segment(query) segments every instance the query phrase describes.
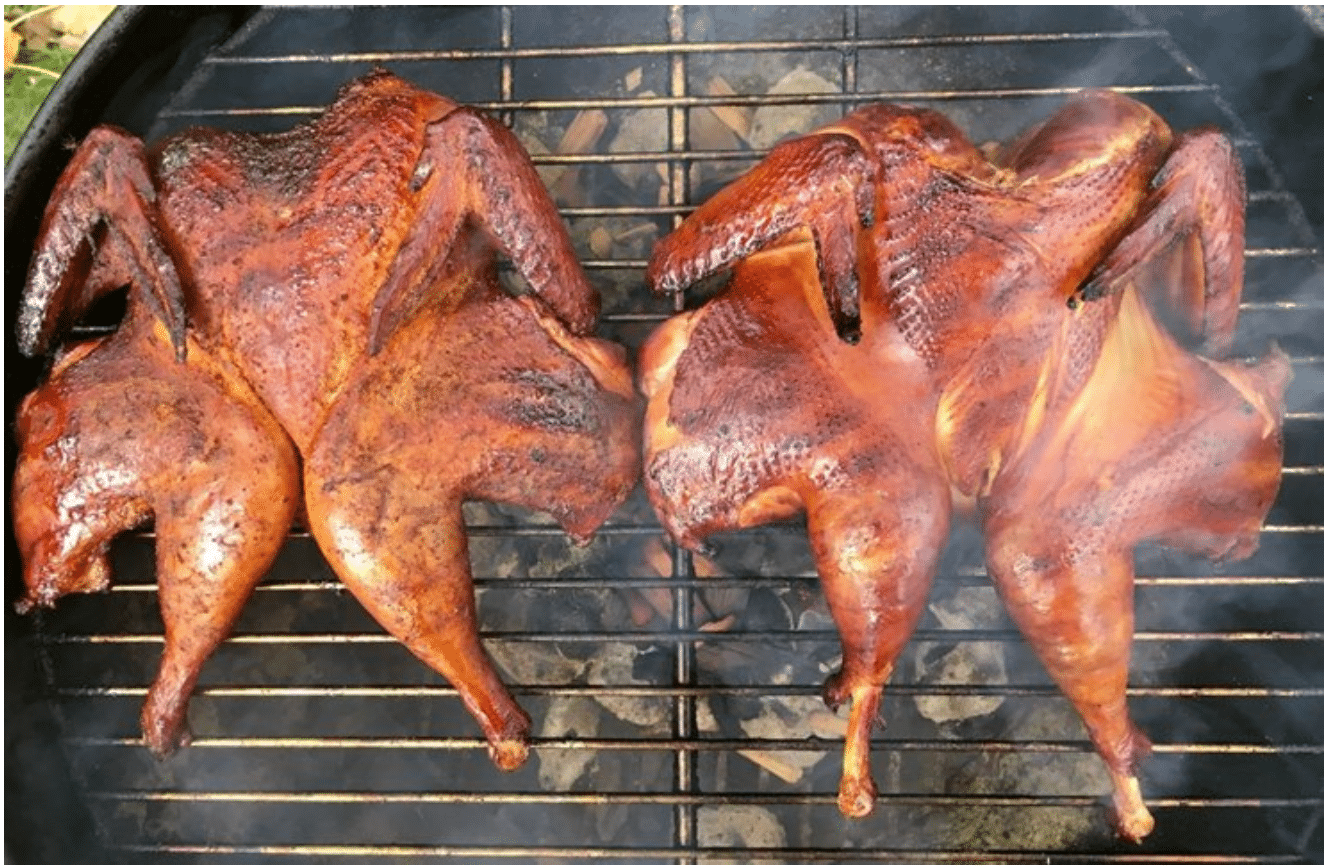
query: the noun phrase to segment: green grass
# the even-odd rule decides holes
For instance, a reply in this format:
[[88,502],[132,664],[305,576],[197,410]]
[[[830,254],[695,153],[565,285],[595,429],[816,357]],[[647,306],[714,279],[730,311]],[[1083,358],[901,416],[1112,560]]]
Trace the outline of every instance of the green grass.
[[[25,70],[11,70],[5,82],[4,118],[5,128],[5,161],[9,159],[19,139],[56,82],[56,78]],[[21,62],[58,73],[62,72],[73,59],[75,52],[61,48],[48,48],[33,52],[24,52]]]
[[[55,76],[18,68],[8,70],[5,79],[4,122],[5,128],[5,162],[9,160],[18,141],[59,77],[76,54],[76,50],[54,46],[34,48],[26,44],[19,52],[16,63],[47,70]],[[42,8],[36,5],[24,6],[5,5],[4,9],[6,21],[12,20],[29,11]]]

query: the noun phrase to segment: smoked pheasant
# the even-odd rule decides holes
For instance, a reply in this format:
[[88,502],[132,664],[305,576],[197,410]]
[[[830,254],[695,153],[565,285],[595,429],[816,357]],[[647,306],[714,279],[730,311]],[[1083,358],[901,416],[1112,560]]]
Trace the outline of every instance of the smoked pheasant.
[[1242,285],[1244,186],[1233,148],[1213,129],[1176,134],[1145,105],[1107,91],[1075,95],[1050,118],[1004,146],[982,151],[937,112],[890,105],[866,106],[830,127],[777,146],[760,165],[704,203],[655,249],[648,275],[655,289],[673,291],[731,265],[732,283],[711,303],[664,323],[642,350],[639,379],[646,405],[644,482],[657,512],[677,542],[695,549],[710,534],[804,513],[825,593],[843,642],[843,665],[824,687],[828,703],[852,702],[838,805],[849,817],[869,814],[877,793],[869,772],[869,738],[884,683],[920,615],[952,518],[970,514],[984,526],[988,571],[1016,622],[1080,714],[1113,779],[1120,834],[1139,841],[1154,825],[1141,797],[1134,767],[1150,746],[1128,718],[1124,697],[1132,629],[1132,550],[1143,539],[1212,557],[1248,555],[1279,486],[1287,360],[1277,349],[1257,364],[1223,359],[1232,343]]
[[[100,295],[128,284],[127,318],[109,337],[72,347],[20,407],[13,517],[28,590],[20,606],[51,605],[63,593],[104,589],[111,579],[106,552],[114,535],[154,519],[166,651],[142,713],[145,742],[162,755],[186,741],[186,704],[202,664],[231,628],[249,594],[271,562],[302,501],[314,536],[339,575],[385,627],[452,682],[484,730],[496,763],[508,769],[523,760],[528,721],[499,680],[479,642],[460,502],[485,497],[549,512],[579,539],[586,539],[631,490],[638,475],[638,414],[623,349],[590,336],[600,301],[580,268],[556,209],[514,135],[483,114],[379,71],[349,85],[320,118],[282,134],[249,134],[191,128],[149,148],[120,129],[98,127],[83,141],[57,185],[42,223],[18,319],[18,345],[28,355],[43,353]],[[499,283],[499,256],[505,256],[530,291],[514,298]]]

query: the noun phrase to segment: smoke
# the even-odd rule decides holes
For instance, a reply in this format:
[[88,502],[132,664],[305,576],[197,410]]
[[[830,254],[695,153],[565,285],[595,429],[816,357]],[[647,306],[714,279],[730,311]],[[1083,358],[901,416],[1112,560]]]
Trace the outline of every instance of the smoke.
[[1322,34],[1319,11],[1290,6],[1280,7],[1206,9],[1146,8],[1136,13],[1142,21],[1162,26],[1208,82],[1219,87],[1252,138],[1264,149],[1272,166],[1301,205],[1318,242],[1322,236]]

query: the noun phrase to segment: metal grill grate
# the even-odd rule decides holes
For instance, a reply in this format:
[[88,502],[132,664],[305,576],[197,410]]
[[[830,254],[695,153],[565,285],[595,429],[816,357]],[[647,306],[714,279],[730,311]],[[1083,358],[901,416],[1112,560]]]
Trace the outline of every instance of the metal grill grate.
[[[149,531],[126,538],[115,549],[117,584],[108,596],[70,599],[38,621],[34,643],[61,731],[62,748],[106,852],[130,860],[809,860],[1259,862],[1320,856],[1322,800],[1322,257],[1316,230],[1289,188],[1226,94],[1185,57],[1168,31],[1114,9],[1045,13],[1004,10],[602,8],[584,11],[497,7],[467,10],[263,10],[201,63],[145,134],[151,139],[194,122],[248,130],[283,129],[318,112],[341,84],[376,65],[493,112],[515,128],[556,193],[590,277],[605,295],[604,334],[633,348],[673,310],[642,287],[649,245],[722,183],[756,162],[768,144],[698,135],[726,108],[757,114],[768,127],[881,99],[933,104],[979,140],[1004,138],[1047,113],[1062,95],[1084,86],[1113,86],[1153,104],[1177,129],[1214,122],[1232,135],[1249,177],[1247,284],[1238,351],[1259,355],[1273,335],[1293,358],[1283,488],[1255,557],[1220,569],[1154,548],[1138,552],[1137,638],[1129,700],[1157,747],[1141,778],[1159,827],[1142,850],[1113,841],[1103,817],[1108,782],[1083,730],[994,600],[970,534],[959,533],[946,554],[928,613],[885,694],[886,730],[875,735],[874,767],[883,792],[876,816],[853,824],[835,811],[840,739],[813,701],[838,652],[800,525],[761,528],[721,539],[713,576],[698,576],[690,555],[652,547],[661,532],[639,490],[583,552],[540,515],[484,505],[466,506],[484,636],[536,726],[532,758],[509,776],[489,766],[480,736],[451,689],[378,628],[336,581],[307,534],[295,532],[226,644],[206,668],[191,710],[194,745],[168,761],[155,763],[137,741],[137,712],[161,650]],[[590,111],[603,111],[606,132],[584,152],[557,152],[568,125]],[[817,92],[779,92],[795,69],[828,85]]]

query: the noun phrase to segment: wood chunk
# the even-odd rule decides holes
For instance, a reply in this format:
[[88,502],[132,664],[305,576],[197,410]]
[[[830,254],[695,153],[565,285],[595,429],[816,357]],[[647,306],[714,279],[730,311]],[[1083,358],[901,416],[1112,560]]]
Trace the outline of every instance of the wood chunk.
[[804,770],[779,758],[775,752],[752,750],[736,750],[738,754],[754,763],[789,784],[794,784],[802,778]]
[[[710,108],[702,107],[692,111],[690,116],[689,135],[691,145],[696,151],[727,151],[740,152],[744,146],[741,141],[717,116]],[[697,167],[693,165],[693,170]]]
[[[747,140],[753,148],[760,150],[771,148],[785,138],[800,136],[837,119],[837,111],[831,103],[775,103],[762,105],[753,113]],[[811,71],[798,67],[787,74],[770,88],[768,95],[809,95],[836,94],[840,92],[835,84]]]
[[663,543],[660,538],[655,537],[650,539],[645,545],[643,553],[646,564],[659,576],[670,576],[672,569],[672,563],[671,554]]
[[[646,544],[644,550],[645,563],[660,576],[670,576],[672,571],[672,556],[670,551],[663,542],[661,538],[656,537],[650,539]],[[706,577],[722,576],[726,573],[709,558],[697,553],[692,553],[692,559],[695,572],[697,576]]]
[[638,224],[631,228],[616,234],[613,238],[614,243],[619,244],[627,244],[637,239],[645,236],[657,234],[659,229],[655,223],[651,222],[644,222]]
[[646,600],[659,616],[666,620],[671,621],[672,617],[672,594],[670,590],[658,587],[641,590]]
[[[614,137],[608,144],[608,150],[613,153],[657,153],[668,140],[668,110],[661,108],[639,108],[627,112],[620,117]],[[667,164],[663,162],[622,162],[613,164],[612,170],[627,186],[638,187],[650,181],[651,177],[656,174],[663,179],[663,189],[661,194],[666,195],[667,177]],[[644,90],[637,95],[642,98],[657,96],[652,91]]]
[[[598,736],[602,711],[600,703],[579,697],[553,696],[540,724],[538,736],[548,739],[590,738]],[[536,751],[538,763],[538,778],[543,790],[568,791],[585,775],[595,760],[594,749],[548,749]]]
[[812,732],[815,736],[827,739],[841,739],[845,737],[848,727],[847,720],[827,710],[819,710],[809,714],[807,720]]
[[633,589],[628,589],[624,592],[632,624],[638,628],[649,624],[657,614],[656,608],[651,604],[641,591]]
[[[725,105],[709,106],[709,110],[714,115],[743,142],[748,139],[753,108]],[[735,96],[736,92],[725,79],[720,76],[714,76],[708,83],[706,89],[709,96]]]
[[[564,155],[586,154],[593,151],[607,126],[607,114],[600,109],[587,109],[579,112],[568,126],[558,145],[557,152]],[[583,204],[584,193],[581,187],[579,167],[569,167],[560,177],[552,188],[554,199],[564,204],[574,206]]]
[[608,258],[612,251],[614,243],[613,237],[609,231],[601,226],[596,226],[590,231],[588,241],[591,252],[599,259]]
[[[665,620],[671,620],[673,609],[673,591],[659,586],[630,591],[637,597],[635,602],[628,593],[628,603],[632,608],[632,616],[637,625],[647,624],[649,620],[637,621],[634,617],[646,615],[644,607],[636,607],[640,600]],[[659,537],[649,539],[642,551],[643,563],[658,576],[670,576],[672,572],[672,553]],[[696,622],[703,623],[696,628],[702,631],[728,631],[736,621],[735,613],[728,613],[715,619],[702,597],[696,596],[693,614]],[[713,561],[699,554],[691,554],[696,575],[700,577],[712,577],[726,574]]]
[[736,615],[730,613],[725,616],[702,624],[697,627],[700,632],[723,632],[730,631],[736,620]]
[[697,576],[702,577],[714,577],[723,576],[727,573],[710,559],[700,554],[693,554],[692,558],[694,570]]
[[[540,164],[536,163],[535,168],[545,187],[551,194],[566,171],[566,166],[560,165]],[[547,147],[534,133],[526,131],[519,131],[518,137],[523,147],[532,158],[549,155],[551,152]]]
[[607,114],[599,109],[588,109],[580,111],[568,126],[557,148],[557,152],[563,154],[581,154],[591,152],[607,127]]

